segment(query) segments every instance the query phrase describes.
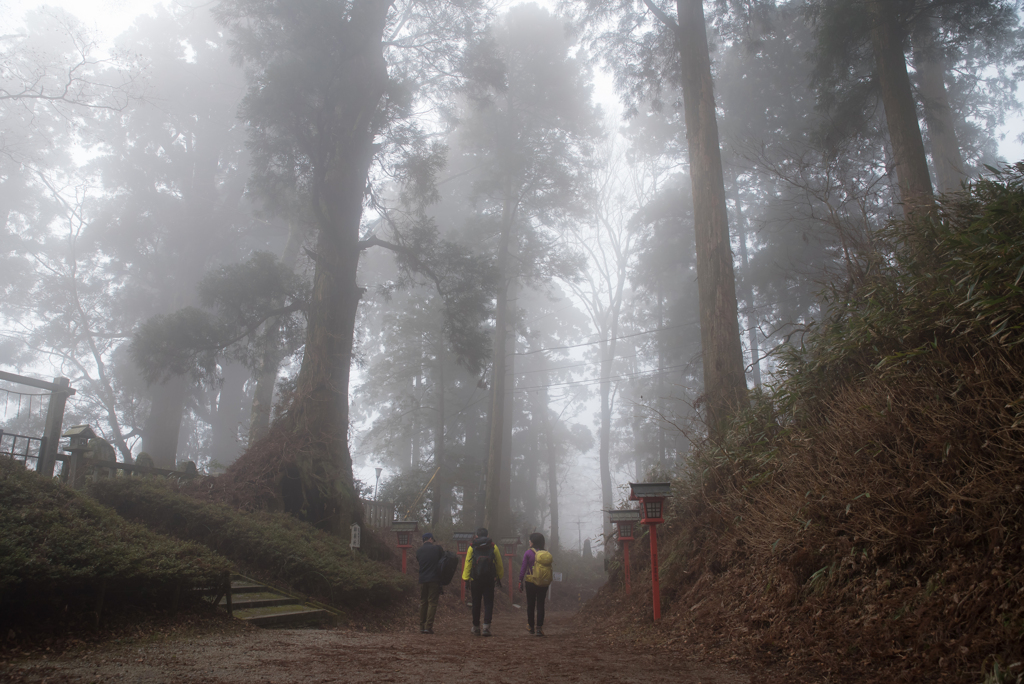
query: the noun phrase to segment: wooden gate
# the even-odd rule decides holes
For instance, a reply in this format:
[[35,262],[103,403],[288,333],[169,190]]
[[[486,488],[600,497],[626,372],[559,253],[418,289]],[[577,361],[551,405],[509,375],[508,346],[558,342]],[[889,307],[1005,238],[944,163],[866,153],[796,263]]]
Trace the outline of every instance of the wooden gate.
[[[48,403],[43,433],[42,437],[36,437],[7,433],[4,439],[0,439],[0,455],[18,459],[22,454],[27,468],[30,460],[34,460],[35,471],[52,478],[57,457],[59,442],[62,431],[62,423],[67,399],[76,393],[67,378],[59,377],[50,382],[6,372],[0,370],[0,380],[49,391]],[[25,448],[25,452],[18,452],[22,444]]]

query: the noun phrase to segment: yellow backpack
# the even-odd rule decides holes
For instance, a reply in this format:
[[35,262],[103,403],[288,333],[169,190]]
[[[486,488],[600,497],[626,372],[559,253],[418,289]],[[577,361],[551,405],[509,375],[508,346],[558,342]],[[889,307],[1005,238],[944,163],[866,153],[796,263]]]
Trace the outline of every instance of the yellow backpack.
[[552,570],[553,558],[549,551],[543,550],[537,550],[535,553],[535,561],[531,570],[525,577],[525,581],[529,582],[539,587],[546,587],[550,585],[553,579],[553,574]]

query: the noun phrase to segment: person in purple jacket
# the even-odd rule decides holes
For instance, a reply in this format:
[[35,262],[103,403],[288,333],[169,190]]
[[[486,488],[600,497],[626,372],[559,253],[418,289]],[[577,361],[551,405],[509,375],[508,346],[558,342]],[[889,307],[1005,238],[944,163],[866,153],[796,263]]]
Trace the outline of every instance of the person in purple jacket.
[[[532,533],[529,537],[530,547],[524,554],[519,576],[519,586],[521,591],[525,588],[527,599],[527,607],[528,629],[529,633],[538,636],[544,636],[543,629],[545,613],[545,602],[548,589],[551,579],[551,554],[544,550],[546,537],[540,533]],[[539,553],[543,563],[537,563]],[[534,612],[536,608],[536,624]]]

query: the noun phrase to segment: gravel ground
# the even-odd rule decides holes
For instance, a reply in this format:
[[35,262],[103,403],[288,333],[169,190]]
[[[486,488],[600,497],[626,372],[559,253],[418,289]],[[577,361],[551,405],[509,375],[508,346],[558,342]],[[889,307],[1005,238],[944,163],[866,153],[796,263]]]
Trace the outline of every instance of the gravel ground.
[[268,630],[253,628],[132,645],[105,644],[55,656],[15,659],[0,666],[0,682],[41,684],[111,682],[147,684],[198,682],[213,684],[356,682],[411,682],[437,684],[477,681],[492,684],[508,682],[630,682],[690,684],[750,684],[752,678],[742,673],[691,661],[677,652],[658,654],[630,651],[581,630],[568,613],[549,614],[544,638],[528,635],[522,613],[496,614],[490,639],[469,634],[470,620],[447,620],[436,626],[433,636],[408,631],[375,633],[342,629]]

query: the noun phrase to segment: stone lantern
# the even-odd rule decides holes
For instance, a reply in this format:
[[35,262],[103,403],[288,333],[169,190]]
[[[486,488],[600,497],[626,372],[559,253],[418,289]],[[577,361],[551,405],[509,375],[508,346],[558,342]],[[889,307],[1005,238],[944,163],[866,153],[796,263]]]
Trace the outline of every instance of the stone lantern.
[[629,545],[634,539],[634,531],[641,518],[641,511],[633,509],[615,510],[609,511],[610,522],[617,525],[617,537],[620,544],[622,544],[624,557],[624,575],[626,594],[630,593],[630,567]]
[[649,529],[652,576],[652,590],[653,614],[655,622],[660,619],[660,593],[658,573],[657,542],[657,525],[664,522],[664,499],[671,495],[671,484],[666,482],[660,483],[630,483],[630,501],[640,501],[641,524],[647,525]]
[[85,465],[84,461],[86,453],[90,451],[89,441],[98,437],[89,425],[76,425],[68,429],[62,436],[68,438],[68,445],[67,450],[72,455],[66,461],[67,469],[62,471],[62,477],[66,472],[67,482],[74,487],[84,476]]
[[396,533],[397,541],[397,547],[402,550],[402,570],[403,574],[407,574],[407,550],[412,547],[413,536],[418,530],[418,523],[415,521],[393,521],[391,525],[391,531]]

